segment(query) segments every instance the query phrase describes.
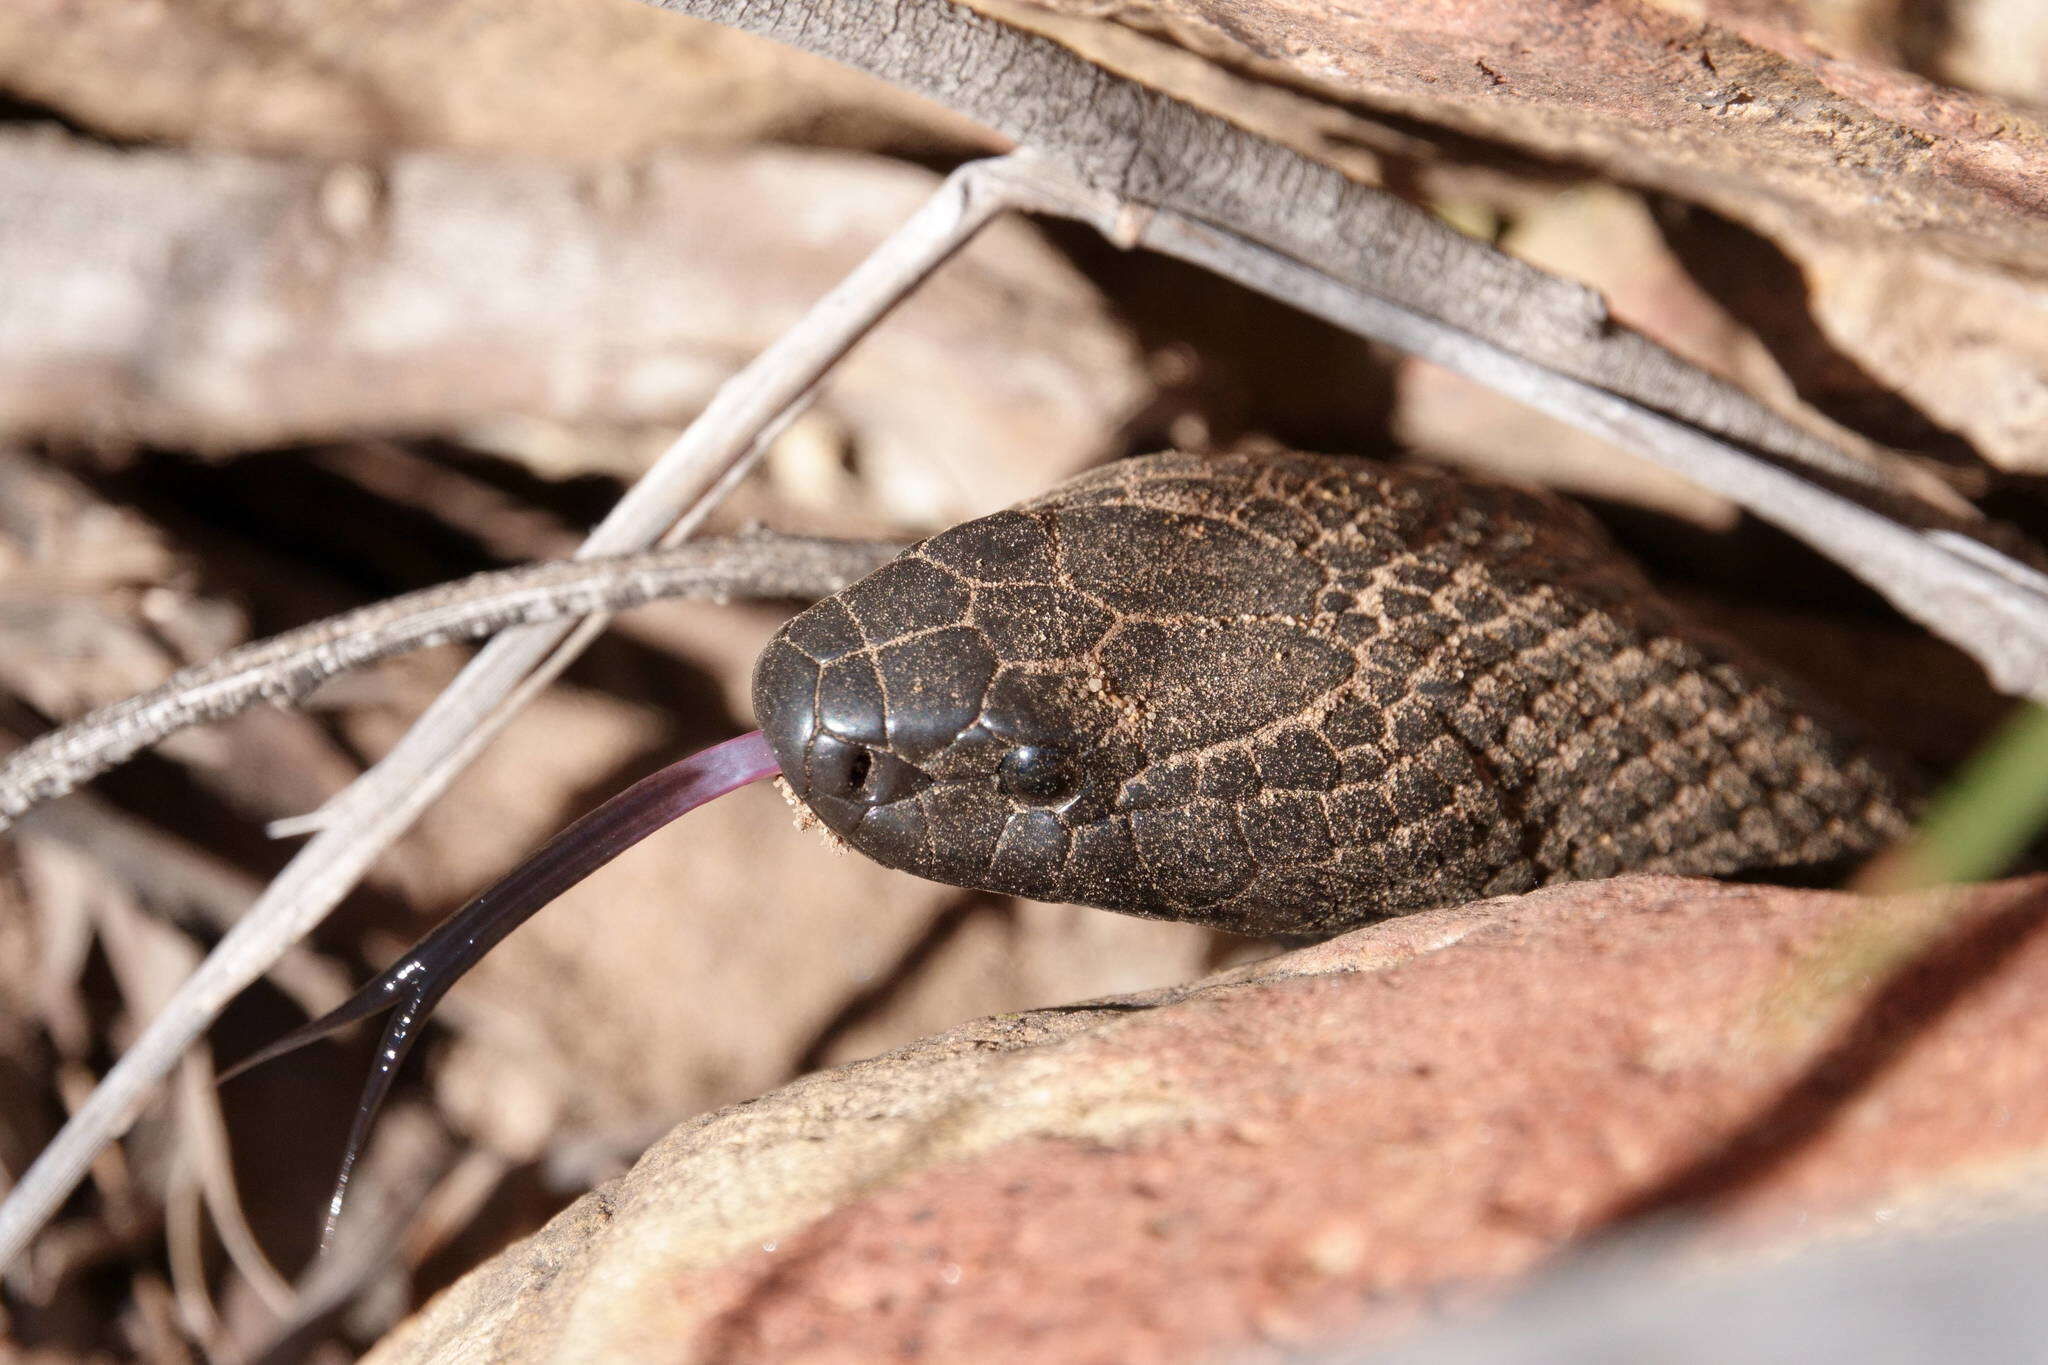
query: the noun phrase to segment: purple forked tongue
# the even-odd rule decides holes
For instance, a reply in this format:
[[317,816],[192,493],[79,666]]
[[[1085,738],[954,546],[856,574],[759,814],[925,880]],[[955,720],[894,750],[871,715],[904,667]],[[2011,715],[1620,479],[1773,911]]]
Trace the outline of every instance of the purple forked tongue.
[[545,905],[632,846],[694,808],[778,771],[778,763],[758,730],[688,756],[643,779],[571,824],[508,874],[442,922],[387,969],[340,1006],[251,1054],[221,1074],[222,1083],[250,1068],[300,1048],[353,1023],[393,1008],[349,1134],[323,1230],[322,1251],[330,1245],[353,1169],[372,1122],[427,1015],[445,992],[496,944]]

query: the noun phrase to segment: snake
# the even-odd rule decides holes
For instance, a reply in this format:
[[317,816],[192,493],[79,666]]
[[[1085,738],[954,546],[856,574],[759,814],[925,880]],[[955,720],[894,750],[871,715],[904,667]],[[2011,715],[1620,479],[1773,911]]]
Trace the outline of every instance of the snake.
[[946,530],[790,620],[759,657],[752,702],[791,793],[834,835],[878,862],[942,883],[1267,935],[1323,936],[1395,914],[1626,872],[1714,875],[1825,866],[1888,844],[1905,831],[1912,784],[1791,678],[1699,625],[1656,589],[1580,507],[1545,492],[1403,464],[1271,450],[1214,457],[1172,452],[1111,463],[1018,506]]
[[453,982],[518,924],[605,861],[701,802],[773,773],[809,823],[882,864],[940,882],[1301,942],[1417,910],[1628,872],[1714,875],[1823,869],[1898,839],[1915,801],[1910,779],[1789,677],[1689,618],[1610,542],[1588,513],[1553,494],[1417,466],[1271,449],[1216,455],[1169,452],[1110,463],[1016,506],[940,532],[787,621],[757,660],[751,696],[762,728],[667,766],[586,815],[445,921],[342,1005],[242,1059],[222,1079],[380,1012],[390,1015],[348,1138],[322,1241],[327,1246],[370,1124],[427,1015]]

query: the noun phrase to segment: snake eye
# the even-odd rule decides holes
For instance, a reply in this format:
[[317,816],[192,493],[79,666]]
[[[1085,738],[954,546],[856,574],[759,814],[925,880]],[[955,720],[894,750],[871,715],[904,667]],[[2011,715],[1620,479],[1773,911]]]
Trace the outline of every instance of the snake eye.
[[998,784],[1004,793],[1023,803],[1036,806],[1058,806],[1067,803],[1080,791],[1083,781],[1079,767],[1067,751],[1058,747],[1026,744],[1010,748],[1000,761],[997,771]]
[[903,799],[930,784],[929,776],[886,751],[843,740],[827,731],[821,731],[813,744],[809,762],[810,792],[864,805],[881,806]]

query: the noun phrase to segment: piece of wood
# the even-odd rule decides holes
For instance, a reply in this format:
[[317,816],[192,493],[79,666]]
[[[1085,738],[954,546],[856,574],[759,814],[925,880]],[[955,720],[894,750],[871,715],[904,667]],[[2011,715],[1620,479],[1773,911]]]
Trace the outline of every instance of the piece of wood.
[[1613,321],[1593,291],[1516,261],[1399,199],[1188,105],[1103,69],[1045,38],[1000,24],[947,0],[649,0],[667,8],[737,26],[836,59],[936,100],[1057,161],[1083,183],[1133,204],[1168,207],[1264,243],[1349,284],[1552,368],[1745,444],[1859,483],[1898,489],[1909,482],[1896,461],[1817,436]]

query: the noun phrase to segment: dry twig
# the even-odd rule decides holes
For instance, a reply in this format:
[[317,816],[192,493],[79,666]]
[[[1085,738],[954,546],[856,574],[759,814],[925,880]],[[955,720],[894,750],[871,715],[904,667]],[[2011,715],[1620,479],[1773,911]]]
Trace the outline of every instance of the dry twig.
[[24,746],[0,762],[0,830],[41,802],[55,799],[181,729],[224,719],[263,701],[294,705],[334,675],[415,649],[488,635],[511,627],[618,612],[668,597],[812,599],[829,593],[876,567],[898,546],[760,534],[733,539],[698,542],[641,554],[540,564],[487,573],[394,598],[229,651],[217,659],[179,671],[156,688],[97,710]]

